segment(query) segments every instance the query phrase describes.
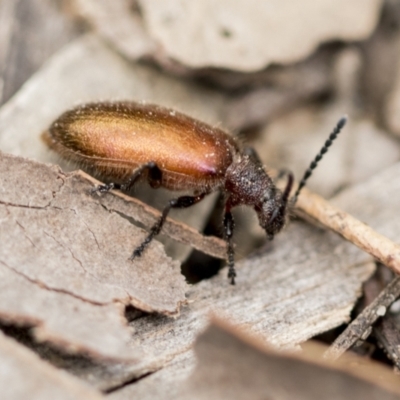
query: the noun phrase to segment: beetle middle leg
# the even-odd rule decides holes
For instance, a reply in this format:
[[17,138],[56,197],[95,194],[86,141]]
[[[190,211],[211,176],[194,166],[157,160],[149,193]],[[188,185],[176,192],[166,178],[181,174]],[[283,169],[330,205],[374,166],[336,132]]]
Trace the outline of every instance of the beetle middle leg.
[[124,183],[110,183],[97,186],[93,191],[93,193],[99,191],[97,192],[105,193],[109,191],[114,189],[126,191],[129,191],[139,179],[145,172],[149,173],[147,178],[150,184],[154,188],[161,187],[161,181],[162,175],[161,171],[154,161],[151,161],[142,165],[134,171],[130,178]]
[[187,208],[201,201],[210,192],[205,192],[195,196],[183,196],[170,200],[165,208],[163,209],[161,217],[158,220],[152,227],[148,235],[145,239],[134,251],[130,259],[131,261],[135,258],[140,256],[149,243],[152,241],[155,236],[159,234],[171,209],[174,208]]
[[236,270],[234,264],[234,257],[233,236],[234,228],[235,226],[233,216],[231,212],[231,205],[229,199],[225,207],[225,213],[223,222],[224,228],[224,235],[228,245],[227,249],[228,265],[228,279],[230,279],[230,284],[235,285]]

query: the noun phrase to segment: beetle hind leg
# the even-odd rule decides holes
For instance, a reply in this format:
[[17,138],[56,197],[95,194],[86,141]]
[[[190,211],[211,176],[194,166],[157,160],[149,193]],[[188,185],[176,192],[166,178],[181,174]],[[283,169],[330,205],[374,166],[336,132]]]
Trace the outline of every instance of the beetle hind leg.
[[147,179],[150,185],[154,188],[161,187],[162,173],[161,171],[154,161],[149,162],[144,164],[135,170],[127,181],[123,183],[111,183],[100,185],[93,189],[92,192],[93,193],[97,192],[104,193],[114,189],[118,190],[129,191],[140,178],[147,172]]

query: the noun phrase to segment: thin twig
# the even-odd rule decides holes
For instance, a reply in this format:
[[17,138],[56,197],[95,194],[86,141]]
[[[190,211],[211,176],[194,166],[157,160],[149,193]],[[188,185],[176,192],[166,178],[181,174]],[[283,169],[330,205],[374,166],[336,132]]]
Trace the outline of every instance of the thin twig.
[[372,324],[375,323],[377,319],[385,314],[387,309],[400,295],[400,277],[396,277],[390,282],[374,301],[361,312],[357,317],[335,341],[329,349],[324,353],[324,357],[335,360],[343,354],[347,350],[356,343],[356,341],[363,337],[365,333],[369,330]]
[[333,206],[321,197],[312,193],[304,188],[301,195],[300,195],[296,205],[297,209],[304,212],[309,216],[323,225],[339,234],[352,243],[375,258],[384,265],[393,270],[396,274],[400,274],[400,246],[374,230],[370,227],[348,214]]
[[[398,321],[398,314],[390,312],[385,315],[381,320],[372,327],[372,334],[377,342],[378,346],[382,348],[389,359],[391,359],[395,367],[400,371],[400,350],[399,346],[400,340],[400,321]],[[381,265],[379,265],[375,273],[364,285],[363,308],[369,305],[387,285],[393,278],[393,272]]]

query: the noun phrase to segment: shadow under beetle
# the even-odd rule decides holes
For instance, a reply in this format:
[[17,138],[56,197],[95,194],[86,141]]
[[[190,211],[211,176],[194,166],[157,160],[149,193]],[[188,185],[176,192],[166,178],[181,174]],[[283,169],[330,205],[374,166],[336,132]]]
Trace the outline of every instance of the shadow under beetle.
[[320,151],[306,171],[293,198],[288,200],[293,184],[293,175],[289,172],[285,190],[279,190],[265,170],[256,152],[250,148],[242,148],[236,139],[219,128],[213,127],[174,110],[155,105],[132,102],[111,102],[86,104],[66,112],[59,117],[42,136],[46,143],[63,157],[91,170],[113,182],[96,187],[96,191],[106,192],[112,189],[130,190],[139,179],[146,179],[152,188],[164,187],[173,191],[187,191],[191,194],[171,199],[163,210],[160,218],[152,227],[147,237],[132,253],[130,260],[140,256],[147,246],[160,231],[171,208],[187,208],[199,202],[212,191],[221,190],[225,196],[224,232],[227,243],[228,275],[231,284],[235,284],[234,248],[233,243],[234,221],[231,211],[235,206],[244,205],[253,207],[261,225],[270,241],[285,225],[289,203],[294,204],[301,190],[323,156],[346,123],[346,117],[341,118]]

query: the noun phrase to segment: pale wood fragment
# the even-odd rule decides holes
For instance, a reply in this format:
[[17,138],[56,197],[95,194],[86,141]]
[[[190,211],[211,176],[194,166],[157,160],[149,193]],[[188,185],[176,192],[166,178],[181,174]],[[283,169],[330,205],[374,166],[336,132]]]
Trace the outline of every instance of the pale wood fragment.
[[376,26],[382,1],[378,0],[360,0],[349,2],[345,1],[326,0],[316,3],[312,1],[294,2],[248,0],[234,1],[220,1],[217,7],[212,0],[204,0],[195,2],[188,0],[166,0],[161,3],[156,0],[138,0],[143,16],[146,28],[150,35],[171,59],[193,68],[215,67],[249,72],[264,68],[272,63],[285,64],[296,62],[308,56],[323,42],[338,39],[354,41],[367,38]]
[[81,381],[41,360],[36,354],[19,344],[14,340],[5,336],[1,331],[0,334],[0,356],[1,360],[0,373],[0,378],[1,398],[4,400],[24,400],[28,399],[43,400],[51,400],[55,399],[64,400],[100,400],[105,398],[101,393]]

